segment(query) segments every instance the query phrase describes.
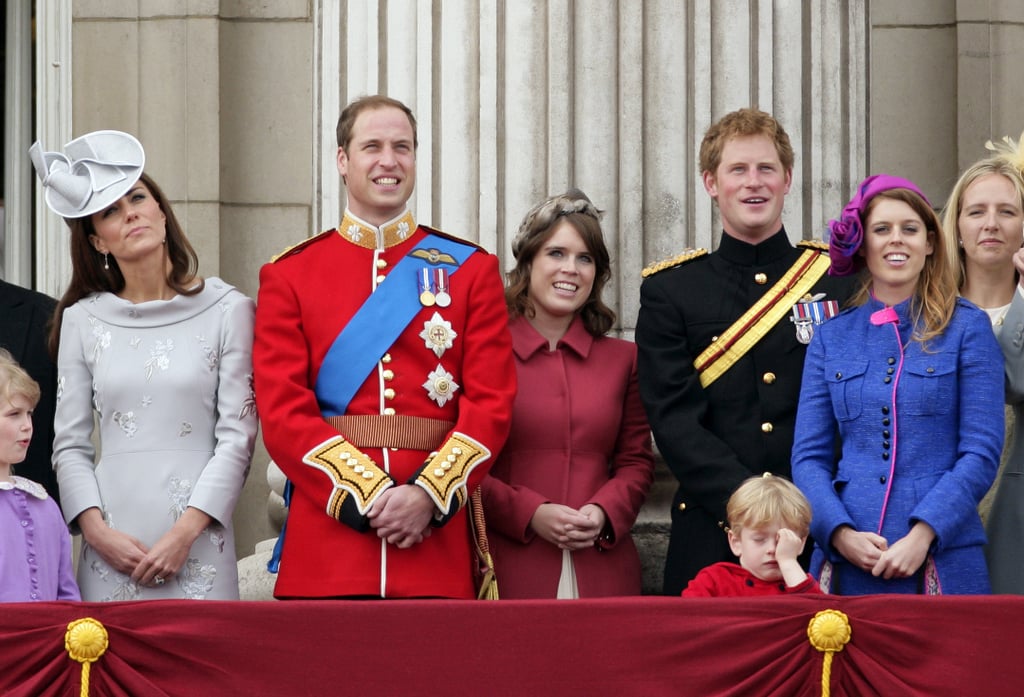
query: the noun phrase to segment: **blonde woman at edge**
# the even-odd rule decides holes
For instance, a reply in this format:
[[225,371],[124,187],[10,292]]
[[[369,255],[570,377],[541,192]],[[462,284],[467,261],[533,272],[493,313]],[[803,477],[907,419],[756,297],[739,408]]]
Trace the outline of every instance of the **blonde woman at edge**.
[[[1006,137],[999,145],[988,144],[998,155],[977,162],[963,173],[953,188],[943,214],[944,238],[962,296],[987,312],[1005,359],[1006,401],[1013,411],[1016,428],[1024,427],[1024,287],[1020,280],[1024,265],[1024,252],[1021,248],[1024,231],[1024,149]],[[985,550],[993,594],[1024,594],[1024,553],[1019,542],[1024,529],[1024,439],[1015,436],[1006,449],[1003,468],[989,497],[994,496],[986,524],[988,543]]]

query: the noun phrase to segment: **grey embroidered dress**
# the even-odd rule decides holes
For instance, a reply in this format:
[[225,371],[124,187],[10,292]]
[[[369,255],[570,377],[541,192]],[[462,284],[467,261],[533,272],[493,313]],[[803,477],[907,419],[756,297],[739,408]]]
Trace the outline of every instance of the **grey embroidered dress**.
[[[192,598],[237,599],[239,594],[231,517],[249,467],[258,422],[251,384],[254,302],[218,278],[209,278],[198,295],[134,304],[108,293],[94,294],[65,309],[60,341],[54,455],[64,516],[69,523],[90,506],[99,508],[109,526],[137,538],[150,548],[190,505],[216,520],[196,539],[177,577],[158,587],[141,587],[108,565],[99,554],[83,541],[77,576],[84,601]],[[100,457],[93,445],[94,413],[98,415]]]

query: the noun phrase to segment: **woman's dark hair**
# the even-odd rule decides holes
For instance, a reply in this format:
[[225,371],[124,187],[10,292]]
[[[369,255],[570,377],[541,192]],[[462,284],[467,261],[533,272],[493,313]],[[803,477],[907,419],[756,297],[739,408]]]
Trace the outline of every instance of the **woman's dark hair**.
[[[58,350],[64,310],[90,294],[103,292],[118,293],[124,289],[125,280],[114,256],[105,257],[96,250],[90,239],[95,232],[91,216],[77,218],[65,218],[70,230],[69,244],[72,263],[72,277],[67,289],[58,304],[50,324],[48,347],[51,357],[56,360]],[[147,174],[143,173],[138,180],[146,187],[157,202],[166,219],[166,251],[170,264],[167,276],[168,285],[181,295],[195,295],[203,289],[203,282],[195,283],[198,270],[198,256],[188,240],[174,214],[169,201],[163,191]]]

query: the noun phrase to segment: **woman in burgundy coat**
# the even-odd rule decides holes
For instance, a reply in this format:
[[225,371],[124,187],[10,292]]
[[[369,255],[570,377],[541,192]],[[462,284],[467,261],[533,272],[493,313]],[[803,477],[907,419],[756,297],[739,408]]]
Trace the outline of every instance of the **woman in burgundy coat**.
[[635,344],[605,336],[616,316],[601,300],[601,292],[610,275],[610,262],[599,224],[600,211],[577,189],[540,203],[527,214],[512,245],[517,265],[508,275],[506,293],[519,387],[508,441],[482,486],[491,545],[502,598],[571,598],[640,594],[641,565],[630,531],[654,478],[650,431],[638,392]]

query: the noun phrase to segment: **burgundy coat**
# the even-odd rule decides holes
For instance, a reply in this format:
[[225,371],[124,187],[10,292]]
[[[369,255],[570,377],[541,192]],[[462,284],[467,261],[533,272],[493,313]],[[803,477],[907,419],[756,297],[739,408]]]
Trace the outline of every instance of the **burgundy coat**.
[[484,505],[501,598],[555,598],[561,567],[562,551],[533,533],[528,523],[539,505],[548,501],[578,508],[591,502],[605,510],[611,537],[598,547],[572,552],[580,597],[641,594],[641,571],[639,555],[629,533],[654,479],[650,431],[639,395],[635,344],[624,340],[590,335],[577,317],[555,351],[547,351],[547,342],[524,318],[517,318],[510,323],[519,386],[513,409],[512,426],[507,443],[483,484]]

